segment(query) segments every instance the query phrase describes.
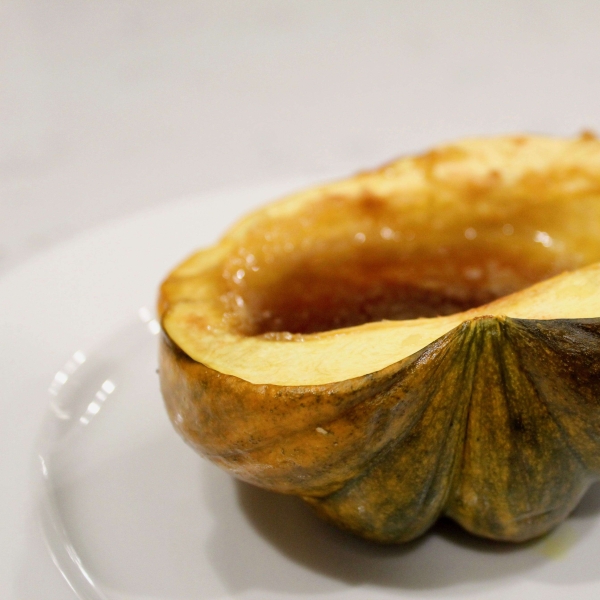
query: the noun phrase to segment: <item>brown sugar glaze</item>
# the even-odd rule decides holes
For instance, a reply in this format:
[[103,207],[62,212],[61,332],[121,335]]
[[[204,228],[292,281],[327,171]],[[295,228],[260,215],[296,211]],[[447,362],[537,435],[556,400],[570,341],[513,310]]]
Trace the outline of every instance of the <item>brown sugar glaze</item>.
[[385,319],[396,320],[449,315],[482,305],[559,273],[600,260],[600,248],[585,241],[597,232],[586,228],[591,212],[598,212],[598,203],[584,200],[578,210],[565,213],[564,203],[501,208],[475,220],[468,212],[451,215],[437,212],[434,205],[428,212],[407,210],[400,216],[385,203],[367,199],[342,205],[334,199],[311,207],[310,213],[267,222],[251,230],[222,272],[228,288],[222,297],[226,306],[225,316],[242,334],[281,337],[280,333],[305,334],[326,331]]

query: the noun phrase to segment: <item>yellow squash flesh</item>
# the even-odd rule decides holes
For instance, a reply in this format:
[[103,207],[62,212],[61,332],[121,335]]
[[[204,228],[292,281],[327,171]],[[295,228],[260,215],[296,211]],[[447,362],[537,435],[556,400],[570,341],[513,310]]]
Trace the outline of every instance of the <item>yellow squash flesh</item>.
[[384,542],[407,541],[424,532],[443,513],[474,533],[496,539],[519,541],[540,535],[565,518],[600,471],[600,144],[590,136],[569,140],[524,136],[464,141],[339,182],[302,192],[253,213],[234,226],[217,245],[195,254],[172,272],[160,288],[159,311],[164,333],[161,349],[161,386],[172,424],[195,449],[240,478],[269,489],[302,496],[327,519],[362,536]]

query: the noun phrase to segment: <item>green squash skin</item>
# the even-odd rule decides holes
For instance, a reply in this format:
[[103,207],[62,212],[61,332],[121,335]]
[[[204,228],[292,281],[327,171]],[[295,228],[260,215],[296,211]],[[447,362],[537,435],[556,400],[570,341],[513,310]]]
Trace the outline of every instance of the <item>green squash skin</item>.
[[544,534],[568,516],[592,481],[600,477],[600,319],[528,320],[486,316],[467,321],[417,353],[378,372],[344,382],[310,387],[287,387],[251,384],[233,376],[221,374],[190,359],[164,335],[161,344],[161,387],[170,418],[182,437],[204,456],[246,481],[272,490],[302,496],[325,519],[360,536],[385,543],[406,542],[424,533],[441,515],[449,516],[473,534],[497,540],[524,541]]

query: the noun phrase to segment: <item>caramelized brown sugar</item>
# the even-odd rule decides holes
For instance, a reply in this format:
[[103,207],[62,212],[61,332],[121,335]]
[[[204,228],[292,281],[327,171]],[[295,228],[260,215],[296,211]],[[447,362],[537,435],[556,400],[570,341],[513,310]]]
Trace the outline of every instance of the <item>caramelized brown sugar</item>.
[[396,206],[370,195],[351,203],[332,197],[312,206],[308,212],[288,220],[267,221],[249,231],[243,242],[227,260],[221,274],[226,292],[223,296],[225,317],[244,335],[255,335],[284,332],[305,334],[343,328],[386,319],[399,320],[450,315],[483,305],[567,270],[572,270],[600,260],[600,243],[592,243],[600,221],[598,202],[586,197],[568,205],[553,201],[541,205],[521,204],[492,210],[482,202],[474,204],[479,214],[438,212],[435,200],[419,211],[406,210],[399,216]]

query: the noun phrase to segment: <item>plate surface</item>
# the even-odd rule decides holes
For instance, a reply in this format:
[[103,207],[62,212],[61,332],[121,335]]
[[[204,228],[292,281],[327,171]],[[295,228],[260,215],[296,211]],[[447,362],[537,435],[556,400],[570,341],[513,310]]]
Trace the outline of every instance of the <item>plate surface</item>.
[[[417,542],[400,547],[380,547],[357,540],[318,521],[300,501],[259,490],[235,481],[194,454],[174,433],[163,410],[156,374],[156,326],[151,309],[157,284],[169,268],[194,248],[211,243],[243,211],[300,186],[305,182],[292,183],[221,193],[208,198],[184,200],[107,226],[44,254],[0,281],[2,359],[6,370],[0,436],[2,446],[0,511],[2,515],[0,596],[8,600],[76,597],[61,579],[60,571],[80,598],[129,600],[266,598],[293,599],[321,597],[347,599],[470,597],[477,598],[598,598],[600,578],[596,557],[600,551],[600,488],[594,486],[571,518],[546,538],[520,547],[477,541],[445,521]],[[57,569],[53,566],[33,520],[39,513]]]

